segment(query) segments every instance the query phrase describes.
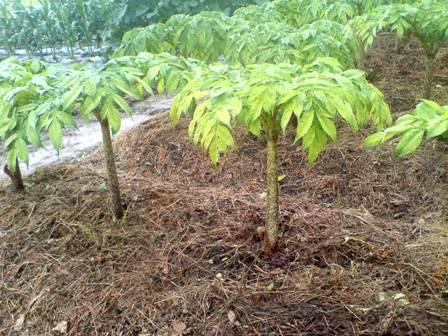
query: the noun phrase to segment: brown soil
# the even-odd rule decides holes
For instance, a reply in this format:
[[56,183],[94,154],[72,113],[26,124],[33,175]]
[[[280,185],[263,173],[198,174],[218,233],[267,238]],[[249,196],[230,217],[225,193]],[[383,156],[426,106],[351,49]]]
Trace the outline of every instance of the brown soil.
[[[398,114],[413,109],[420,99],[423,92],[423,81],[425,73],[425,54],[423,49],[419,48],[419,44],[417,40],[410,38],[406,39],[397,50],[395,37],[390,34],[384,34],[379,36],[372,49],[367,55],[367,72],[371,81],[383,91],[388,102],[390,103],[392,111]],[[434,100],[442,104],[448,104],[448,48],[442,48],[437,56],[434,72],[433,101]]]
[[[283,235],[279,254],[269,258],[260,255],[260,243],[256,228],[263,225],[264,145],[241,130],[236,132],[240,149],[229,153],[218,167],[212,167],[204,153],[190,143],[186,135],[186,120],[176,129],[171,128],[166,115],[162,114],[123,136],[115,143],[121,185],[128,213],[122,222],[114,222],[107,207],[107,195],[101,151],[97,150],[81,162],[42,169],[27,180],[27,193],[14,194],[2,186],[0,190],[0,236],[1,240],[0,335],[58,335],[52,328],[67,321],[67,335],[399,335],[448,335],[448,226],[446,219],[448,177],[446,148],[429,144],[421,151],[403,160],[397,160],[389,146],[366,152],[359,144],[368,132],[354,136],[346,129],[342,129],[338,145],[330,145],[313,167],[308,167],[304,156],[287,135],[281,146],[281,172],[287,176],[281,183],[281,218]],[[398,75],[395,67],[403,63],[396,54],[383,52],[378,46],[370,57],[377,84],[382,87],[396,112],[408,109],[419,95],[417,86],[395,86],[391,83],[408,83],[422,71],[420,63],[412,66],[409,75]]]

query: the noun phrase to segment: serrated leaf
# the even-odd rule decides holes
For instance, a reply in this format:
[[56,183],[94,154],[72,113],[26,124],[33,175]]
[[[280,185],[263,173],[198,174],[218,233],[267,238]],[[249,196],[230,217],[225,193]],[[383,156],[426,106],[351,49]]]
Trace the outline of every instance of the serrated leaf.
[[249,131],[254,135],[258,137],[261,135],[261,124],[260,120],[256,120],[251,122],[250,122],[248,126]]
[[209,147],[209,155],[211,160],[213,164],[217,164],[219,160],[220,156],[219,153],[219,149],[216,144],[217,143],[212,142]]
[[219,109],[216,113],[216,115],[219,121],[220,121],[224,124],[230,127],[230,123],[231,119],[230,113],[226,110],[222,109]]
[[114,81],[112,84],[122,92],[131,97],[138,100],[142,99],[142,95],[134,88],[127,83],[122,81]]
[[234,147],[235,145],[234,140],[232,134],[229,129],[225,126],[220,125],[219,128],[218,133],[219,131],[219,136],[224,143],[228,146],[230,147]]
[[80,111],[81,116],[85,119],[90,119],[91,117],[92,112],[96,109],[97,109],[101,102],[101,96],[96,96],[94,99],[90,97],[87,97],[84,102],[81,106]]
[[356,118],[350,105],[343,101],[338,100],[340,101],[336,101],[336,106],[339,113],[344,120],[346,120],[353,129],[356,130],[358,129],[358,124]]

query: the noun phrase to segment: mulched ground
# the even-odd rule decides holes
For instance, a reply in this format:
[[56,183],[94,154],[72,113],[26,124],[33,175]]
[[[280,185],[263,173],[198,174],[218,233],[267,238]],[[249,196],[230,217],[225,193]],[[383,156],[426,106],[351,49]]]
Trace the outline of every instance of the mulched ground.
[[[0,335],[56,335],[66,331],[66,335],[308,335],[448,335],[448,225],[446,221],[448,198],[448,158],[445,146],[430,144],[413,156],[398,161],[389,146],[367,151],[360,145],[368,131],[355,135],[342,128],[338,145],[329,146],[313,167],[307,166],[303,151],[293,145],[289,134],[281,144],[281,172],[287,176],[281,183],[281,220],[283,233],[280,252],[270,259],[261,254],[257,227],[263,225],[265,153],[264,145],[241,130],[237,130],[239,149],[228,154],[217,168],[212,167],[204,153],[190,143],[186,135],[186,120],[173,130],[166,115],[162,114],[118,139],[115,144],[121,184],[128,214],[122,222],[114,222],[107,207],[107,195],[101,150],[97,150],[79,162],[42,169],[26,180],[28,188],[25,194],[13,194],[3,186],[0,190],[0,237],[2,246],[0,263]],[[422,63],[417,62],[419,51],[413,49],[405,54],[396,54],[382,44],[378,44],[369,57],[370,77],[382,88],[397,114],[410,108],[417,100],[420,81],[412,82],[410,76],[420,76]],[[408,75],[396,73],[406,60],[412,72]],[[443,58],[438,62],[438,73],[444,72]],[[435,96],[443,94],[438,87]]]
[[[412,38],[407,39],[397,47],[397,43],[393,35],[389,34],[383,34],[378,37],[372,49],[368,54],[366,62],[367,66],[367,71],[369,79],[383,91],[387,100],[391,106],[393,112],[399,114],[405,112],[414,108],[423,92],[423,82],[425,74],[425,51],[419,47],[418,41]],[[435,60],[433,95],[433,99],[441,104],[448,104],[448,48],[441,49]]]

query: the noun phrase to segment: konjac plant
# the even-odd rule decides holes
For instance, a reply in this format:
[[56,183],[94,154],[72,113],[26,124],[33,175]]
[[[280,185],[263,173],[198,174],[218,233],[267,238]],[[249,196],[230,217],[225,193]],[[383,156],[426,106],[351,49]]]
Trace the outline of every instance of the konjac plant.
[[164,24],[158,24],[134,30],[125,35],[122,44],[115,53],[115,57],[130,56],[135,56],[144,51],[154,53],[167,52],[185,57],[192,57],[206,63],[221,61],[232,64],[277,63],[285,62],[302,64],[314,59],[319,56],[334,56],[347,68],[353,67],[357,60],[356,40],[353,34],[343,32],[344,27],[336,22],[328,20],[321,20],[297,29],[284,23],[267,22],[262,25],[236,17],[228,17],[218,12],[207,12],[192,16],[176,15]]
[[441,48],[448,40],[448,2],[443,0],[424,0],[418,1],[413,4],[397,4],[379,7],[367,15],[361,16],[354,19],[350,22],[358,37],[366,47],[372,44],[376,35],[380,32],[385,30],[394,31],[401,38],[408,33],[417,38],[426,54],[426,66],[424,83],[423,98],[430,100],[433,83],[433,75],[435,59]]
[[[350,39],[354,38],[357,47],[356,58],[356,64],[359,69],[364,69],[365,51],[367,47],[362,38],[358,34],[355,39],[350,26],[346,28],[344,26],[351,20],[359,16],[367,14],[376,8],[382,5],[388,5],[394,3],[401,3],[412,2],[412,0],[323,0],[319,1],[311,0],[275,0],[257,6],[253,5],[239,9],[235,13],[234,17],[247,20],[259,25],[261,23],[283,23],[295,28],[302,30],[308,25],[323,21],[332,22],[340,24],[338,28],[340,35],[345,31]],[[335,34],[327,35],[324,34],[321,38],[335,39]],[[314,48],[321,48],[321,41],[315,41]],[[333,33],[333,29],[328,29],[326,33]],[[338,38],[334,41],[340,42],[345,39]]]
[[232,132],[235,126],[243,126],[256,136],[263,138],[266,142],[267,181],[266,186],[267,195],[265,225],[265,235],[263,249],[266,254],[272,254],[278,246],[279,226],[278,150],[280,137],[288,131],[290,127],[295,127],[295,142],[301,142],[303,150],[308,152],[308,162],[313,163],[330,140],[336,141],[337,137],[336,125],[339,119],[345,121],[355,131],[372,119],[379,129],[391,123],[391,115],[379,90],[367,82],[364,73],[357,70],[343,71],[336,60],[331,58],[324,58],[305,66],[286,64],[254,64],[245,68],[226,65],[215,65],[203,68],[176,96],[171,109],[171,116],[174,122],[178,121],[183,113],[192,117],[189,129],[189,135],[194,143],[202,146],[208,153],[213,163],[217,164],[221,155],[236,146]]
[[136,88],[137,83],[147,87],[140,79],[142,75],[141,71],[137,68],[127,65],[120,65],[116,60],[102,67],[98,68],[86,66],[73,70],[62,86],[67,89],[64,96],[63,106],[64,110],[71,112],[79,108],[80,116],[87,120],[94,118],[100,123],[102,133],[103,147],[105,156],[108,180],[108,187],[110,199],[110,204],[113,215],[118,219],[124,217],[124,209],[121,196],[114,155],[111,133],[117,133],[121,126],[121,111],[131,114],[131,109],[128,103],[122,96],[127,96],[136,99],[141,99],[144,95]]
[[365,141],[366,147],[374,147],[396,138],[400,139],[396,147],[396,154],[400,157],[407,155],[415,151],[425,139],[427,140],[434,139],[438,141],[446,143],[448,140],[448,106],[442,106],[430,100],[423,100],[411,113],[403,115],[396,120],[393,126],[382,131],[371,135]]
[[61,149],[62,141],[62,129],[67,126],[75,126],[75,122],[71,114],[64,112],[58,88],[60,79],[64,77],[66,73],[65,69],[54,67],[47,68],[45,64],[36,60],[21,62],[16,59],[13,58],[0,62],[0,136],[3,142],[7,160],[4,171],[11,178],[13,190],[20,190],[24,189],[19,162],[28,163],[29,157],[28,145],[42,146],[40,136],[42,132],[48,132],[50,140],[57,150]]
[[279,23],[285,23],[281,14],[274,7],[273,2],[267,2],[261,5],[250,5],[237,9],[232,16],[233,18],[242,19],[247,21],[251,21],[258,24],[262,24],[270,22]]

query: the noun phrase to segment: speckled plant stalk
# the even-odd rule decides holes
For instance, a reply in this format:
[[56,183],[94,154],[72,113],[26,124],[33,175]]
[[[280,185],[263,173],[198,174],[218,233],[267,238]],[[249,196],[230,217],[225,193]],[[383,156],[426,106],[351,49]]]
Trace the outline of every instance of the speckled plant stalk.
[[16,160],[16,164],[15,171],[11,171],[8,167],[9,166],[5,165],[4,170],[5,174],[7,174],[10,178],[12,183],[11,186],[12,190],[17,191],[19,191],[24,190],[24,186],[22,177],[19,165],[19,162],[17,158]]
[[265,224],[265,236],[263,249],[265,254],[270,255],[277,249],[279,230],[279,199],[278,176],[278,133],[275,127],[275,121],[271,121],[269,126],[267,128],[267,190]]
[[423,98],[428,100],[431,99],[432,93],[433,76],[435,56],[431,54],[427,54],[424,85],[424,94]]
[[110,200],[110,204],[112,211],[114,215],[117,219],[121,219],[124,215],[124,209],[121,198],[119,185],[113,150],[112,140],[110,128],[107,119],[102,120],[100,116],[99,112],[94,114],[100,123],[102,132],[103,146],[106,161],[106,165],[108,177],[108,184]]

